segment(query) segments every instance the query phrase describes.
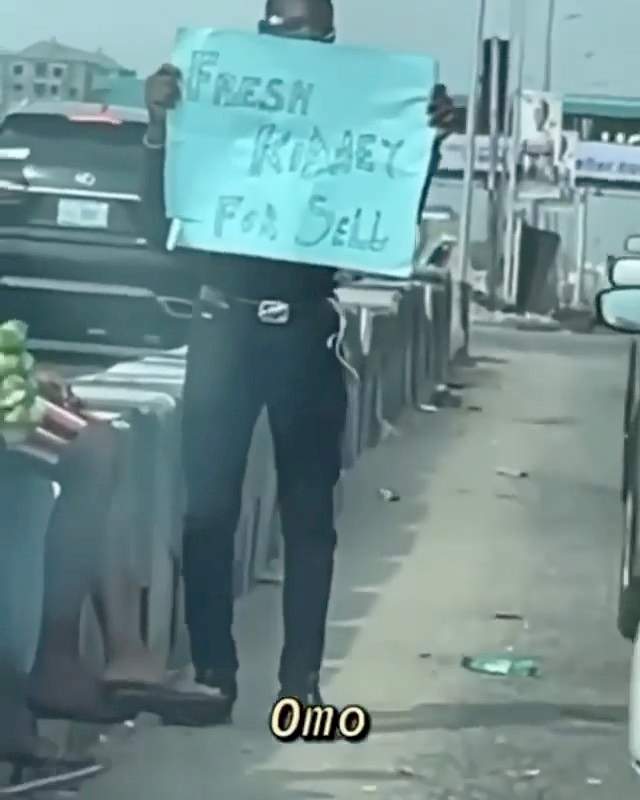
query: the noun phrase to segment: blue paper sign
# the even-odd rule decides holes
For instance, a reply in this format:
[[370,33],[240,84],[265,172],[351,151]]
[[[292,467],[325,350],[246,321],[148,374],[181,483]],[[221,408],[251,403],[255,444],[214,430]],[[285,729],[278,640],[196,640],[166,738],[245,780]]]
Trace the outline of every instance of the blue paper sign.
[[415,249],[418,206],[433,146],[434,132],[428,126],[427,103],[436,80],[437,64],[429,57],[207,29],[181,29],[178,34],[172,61],[183,74],[182,103],[170,114],[165,182],[167,215],[175,220],[176,246],[214,252],[249,255],[395,277],[410,276]]

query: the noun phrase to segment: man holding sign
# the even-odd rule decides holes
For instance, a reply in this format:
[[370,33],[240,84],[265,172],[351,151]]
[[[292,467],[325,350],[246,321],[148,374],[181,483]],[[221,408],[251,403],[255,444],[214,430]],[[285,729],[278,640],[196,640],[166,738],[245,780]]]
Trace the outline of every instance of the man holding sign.
[[[341,440],[346,416],[346,392],[341,350],[343,328],[334,297],[337,260],[324,268],[312,259],[314,231],[285,188],[290,175],[311,169],[309,184],[323,189],[309,196],[319,221],[329,216],[321,191],[345,176],[344,142],[349,141],[350,161],[369,178],[375,165],[406,178],[410,167],[393,155],[393,141],[363,133],[355,141],[346,130],[341,150],[334,150],[333,163],[318,167],[314,160],[323,147],[321,133],[312,132],[305,145],[296,144],[312,99],[311,84],[274,78],[267,82],[246,69],[238,84],[230,73],[215,72],[219,53],[195,45],[189,52],[188,72],[166,64],[146,82],[146,99],[151,119],[146,137],[146,174],[143,198],[151,239],[161,247],[177,245],[183,259],[199,257],[186,249],[217,253],[203,258],[202,289],[195,308],[188,358],[184,411],[184,440],[188,503],[184,535],[184,571],[187,619],[197,688],[220,697],[219,713],[210,723],[228,720],[236,697],[237,654],[232,634],[233,600],[232,572],[234,535],[239,516],[242,485],[253,428],[261,409],[266,405],[274,438],[281,518],[285,549],[284,642],[279,673],[281,696],[295,696],[304,703],[321,703],[318,685],[336,541],[332,495],[341,469]],[[277,47],[290,48],[292,38],[330,44],[335,38],[332,0],[269,0],[259,33],[284,38]],[[451,124],[454,108],[443,87],[436,87],[424,126],[424,151],[419,154],[424,168],[413,202],[410,236],[415,236],[415,216],[422,185],[424,198],[439,157],[439,142]],[[227,129],[226,106],[243,106],[287,114],[288,128],[264,125],[249,152],[242,136]],[[251,196],[214,184],[205,165],[222,152],[229,162],[248,154]],[[363,233],[354,233],[357,211],[351,222],[339,220],[332,240],[363,242]],[[279,204],[265,189],[264,170],[282,178]],[[369,257],[374,272],[381,248],[364,247],[348,256],[356,263]],[[204,154],[196,166],[181,131],[187,129]],[[281,237],[283,216],[291,228],[297,215],[303,223],[292,238]],[[379,225],[371,234],[367,242],[382,240],[386,234]],[[432,137],[426,123],[440,130],[431,154]],[[256,200],[259,214],[241,206]],[[387,155],[372,155],[376,141]],[[415,96],[404,95],[403,102],[415,106]],[[209,125],[212,105],[218,115]]]

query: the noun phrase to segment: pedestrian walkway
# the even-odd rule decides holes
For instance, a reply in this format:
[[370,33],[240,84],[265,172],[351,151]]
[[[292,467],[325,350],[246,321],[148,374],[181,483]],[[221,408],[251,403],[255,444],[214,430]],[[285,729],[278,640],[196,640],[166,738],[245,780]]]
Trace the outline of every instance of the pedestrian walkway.
[[[340,519],[340,552],[328,639],[325,700],[338,706],[360,703],[373,713],[373,731],[366,743],[278,744],[267,731],[279,645],[279,588],[261,585],[241,604],[238,625],[242,666],[239,703],[233,727],[213,730],[176,730],[139,722],[135,731],[114,731],[102,747],[114,763],[110,772],[82,790],[86,800],[211,800],[281,800],[286,797],[349,800],[367,795],[398,800],[467,799],[581,800],[589,796],[627,800],[638,797],[638,779],[627,764],[625,727],[629,648],[616,634],[613,616],[620,523],[618,500],[621,410],[625,363],[624,341],[611,337],[487,330],[474,338],[474,354],[482,357],[476,367],[460,371],[459,380],[469,383],[462,408],[406,417],[400,430],[367,456],[347,481],[345,509]],[[461,656],[508,650],[541,659],[541,678],[489,678],[462,670]],[[402,496],[399,502],[385,503],[378,495],[378,488],[392,488]],[[518,479],[495,474],[500,467],[529,473]],[[495,613],[520,614],[524,621],[495,620]]]

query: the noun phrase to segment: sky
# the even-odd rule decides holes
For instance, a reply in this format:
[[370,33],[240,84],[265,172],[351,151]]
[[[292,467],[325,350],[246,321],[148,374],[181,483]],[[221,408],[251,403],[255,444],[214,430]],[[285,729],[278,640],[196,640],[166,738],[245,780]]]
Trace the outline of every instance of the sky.
[[[155,0],[0,0],[0,48],[17,49],[39,39],[54,37],[69,45],[90,49],[101,47],[126,65],[145,73],[167,58],[175,29],[183,24],[254,29],[262,8],[262,0],[181,0],[173,5]],[[477,0],[334,0],[340,41],[347,43],[361,43],[396,49],[428,52],[440,61],[443,78],[456,94],[467,91]],[[614,94],[640,94],[636,87],[640,64],[640,50],[637,46],[640,6],[637,0],[557,0],[554,58],[555,86],[562,91],[608,92]],[[487,34],[505,34],[509,31],[510,8],[526,2],[527,14],[525,78],[532,89],[542,81],[545,22],[549,0],[488,0]],[[580,19],[565,19],[579,11]]]
[[[0,0],[0,48],[18,49],[40,39],[54,37],[66,44],[87,49],[101,48],[128,67],[136,68],[143,76],[168,57],[176,27],[186,25],[209,26],[253,30],[261,14],[263,0],[182,0],[172,5],[160,0]],[[556,91],[640,96],[639,0],[556,0],[556,23],[554,31],[552,86]],[[339,40],[345,43],[364,44],[397,50],[427,52],[439,61],[441,76],[453,94],[467,94],[469,86],[477,0],[334,0]],[[548,0],[488,0],[486,35],[508,35],[512,20],[519,19],[518,8],[526,4],[524,87],[540,88],[543,76],[545,35]],[[610,201],[594,204],[590,240],[590,257],[599,259],[605,251],[616,249],[616,241],[636,226],[640,231],[640,201]],[[456,205],[456,189],[444,193]],[[474,227],[481,223],[481,212],[474,221]]]

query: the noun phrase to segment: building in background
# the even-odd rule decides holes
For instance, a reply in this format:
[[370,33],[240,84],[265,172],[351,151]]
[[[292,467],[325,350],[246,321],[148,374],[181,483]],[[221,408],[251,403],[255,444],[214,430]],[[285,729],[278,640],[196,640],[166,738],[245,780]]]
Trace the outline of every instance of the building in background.
[[5,58],[10,55],[10,51],[0,47],[0,112],[6,107],[5,87]]
[[52,39],[35,43],[19,51],[11,52],[0,50],[0,109],[5,110],[16,105],[35,100],[71,100],[84,101],[90,99],[94,86],[115,79],[135,78],[135,71],[126,68],[100,50],[92,52],[70,47]]

